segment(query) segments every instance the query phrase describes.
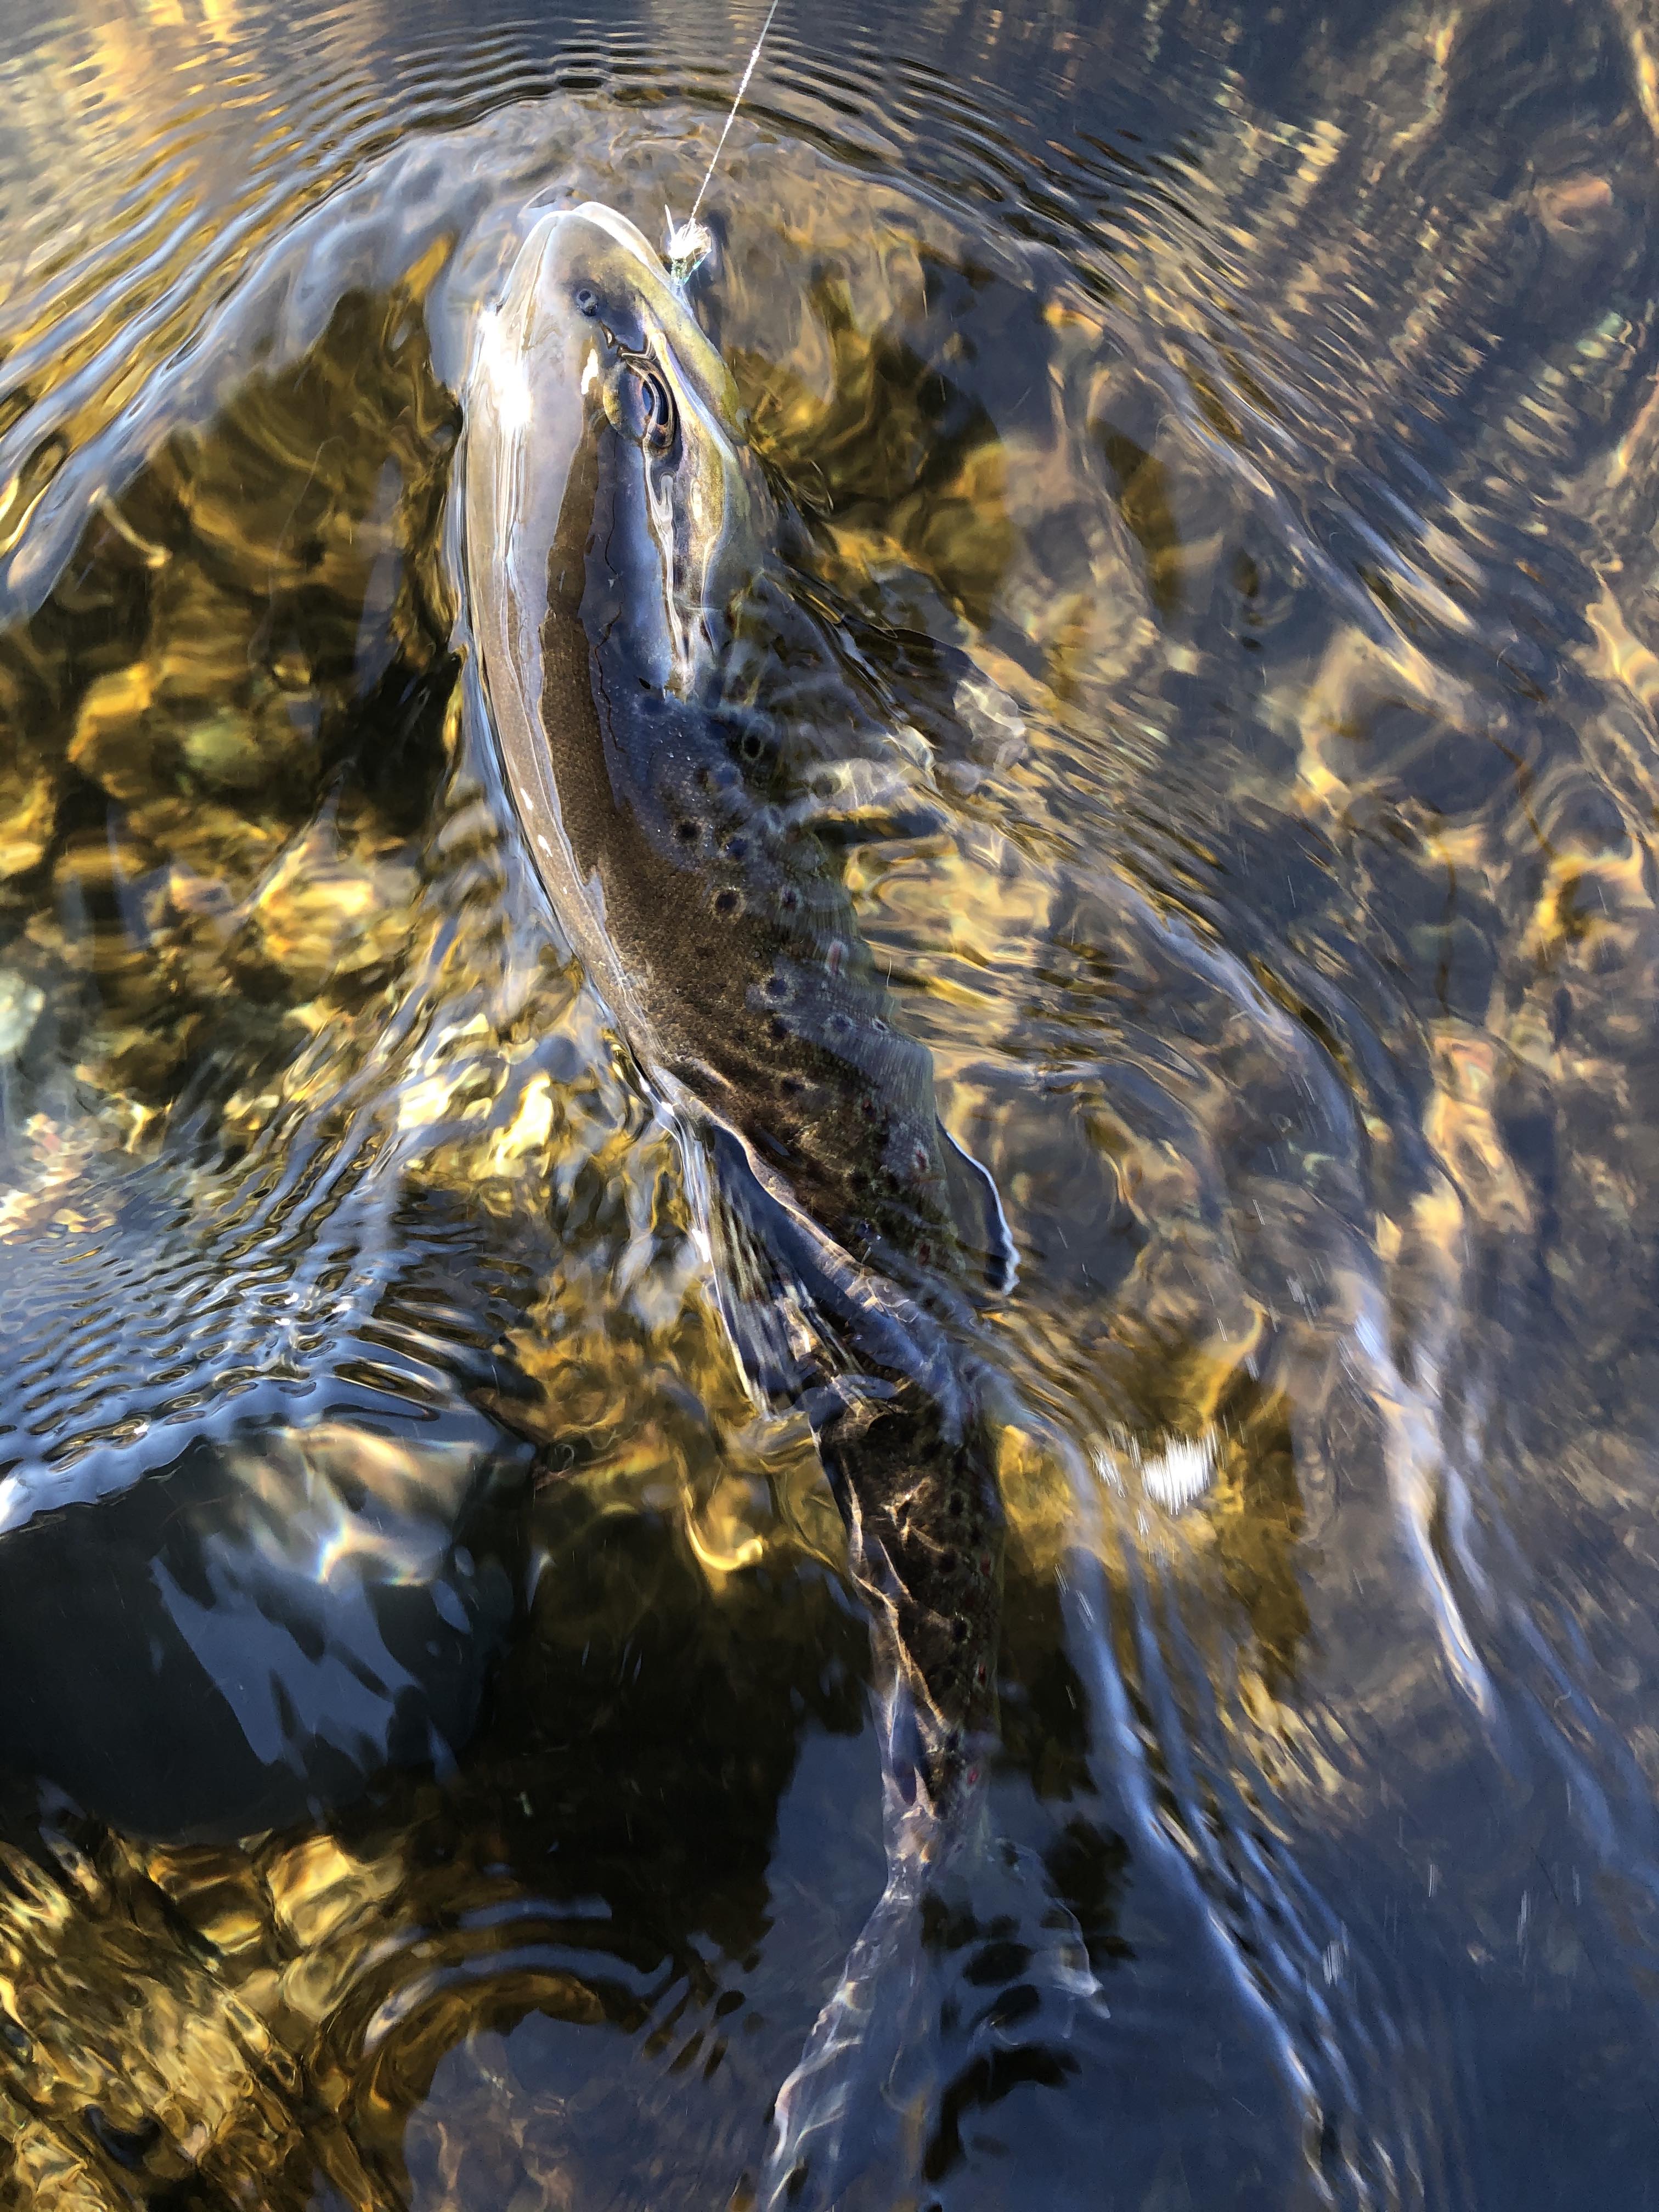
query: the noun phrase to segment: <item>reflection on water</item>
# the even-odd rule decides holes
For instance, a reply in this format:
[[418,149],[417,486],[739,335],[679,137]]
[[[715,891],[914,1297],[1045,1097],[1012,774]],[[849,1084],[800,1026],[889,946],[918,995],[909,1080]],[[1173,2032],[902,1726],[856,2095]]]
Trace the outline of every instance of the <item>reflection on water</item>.
[[[945,1120],[996,1176],[1023,1262],[992,1345],[1014,1385],[997,1826],[1040,1854],[1102,1983],[1054,2072],[964,2075],[925,2121],[893,2203],[1476,2207],[1641,2203],[1659,2160],[1652,2014],[1659,1878],[1654,1407],[1659,1402],[1654,576],[1659,24],[1641,1],[1228,12],[1183,5],[780,20],[711,198],[720,250],[698,296],[799,530],[792,556],[892,770],[848,866],[866,930],[935,1060]],[[866,1637],[805,1423],[755,1413],[725,1339],[686,1198],[681,1140],[606,1031],[526,869],[488,739],[464,710],[442,538],[469,327],[535,200],[606,198],[655,234],[689,205],[757,25],[710,10],[565,25],[480,9],[275,10],[229,0],[32,1],[7,22],[0,172],[0,2191],[21,2206],[745,2204],[761,2168],[769,2109],[883,1879]]]

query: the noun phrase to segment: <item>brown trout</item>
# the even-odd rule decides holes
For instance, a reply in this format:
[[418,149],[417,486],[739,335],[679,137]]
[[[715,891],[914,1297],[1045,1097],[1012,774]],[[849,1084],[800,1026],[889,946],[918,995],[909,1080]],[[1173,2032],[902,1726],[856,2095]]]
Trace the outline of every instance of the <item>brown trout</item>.
[[[777,2104],[768,2203],[841,2203],[848,2171],[884,2171],[898,2081],[951,2021],[995,2040],[1011,2019],[1045,2024],[1088,1984],[1071,1921],[1010,1845],[983,1850],[982,1754],[992,1739],[1003,1544],[987,1364],[972,1351],[974,1286],[1006,1287],[1012,1258],[994,1188],[939,1126],[929,1054],[907,1034],[860,933],[836,847],[851,811],[838,796],[854,764],[827,761],[751,680],[757,670],[811,648],[812,623],[786,588],[775,549],[780,511],[745,440],[732,379],[641,233],[609,209],[588,205],[544,216],[523,243],[500,307],[482,326],[466,395],[462,491],[468,595],[481,684],[515,806],[548,896],[642,1072],[686,1123],[692,1187],[702,1181],[720,1304],[751,1383],[807,1409],[848,1532],[851,1567],[872,1613],[883,1716],[889,1883]],[[940,1915],[942,1873],[968,1864],[969,1901]],[[954,1947],[964,1980],[939,2003],[938,1966]]]
[[942,1808],[970,1740],[989,1720],[1001,1559],[1000,1518],[978,1388],[937,1316],[972,1278],[1006,1283],[1010,1254],[994,1188],[939,1126],[929,1054],[906,1033],[861,934],[832,843],[834,766],[793,759],[776,718],[732,697],[726,678],[744,635],[779,604],[768,556],[777,521],[772,496],[744,436],[731,376],[643,237],[612,210],[590,205],[544,217],[522,248],[504,300],[481,334],[469,397],[465,494],[469,589],[483,679],[515,804],[552,904],[647,1079],[665,1085],[711,1135],[725,1305],[752,1378],[774,1392],[806,1393],[807,1371],[786,1352],[777,1311],[793,1297],[841,1372],[810,1397],[823,1455],[854,1540],[854,1569],[892,1636],[891,1656],[916,1705],[922,1786]]

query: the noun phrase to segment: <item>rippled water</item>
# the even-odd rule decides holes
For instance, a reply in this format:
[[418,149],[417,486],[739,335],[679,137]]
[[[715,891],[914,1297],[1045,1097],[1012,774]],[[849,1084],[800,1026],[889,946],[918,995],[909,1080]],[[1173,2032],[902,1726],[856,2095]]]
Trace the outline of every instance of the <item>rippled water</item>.
[[[1636,2209],[1659,2197],[1659,933],[1655,913],[1659,21],[1644,0],[1353,6],[892,9],[881,22],[786,3],[708,202],[720,246],[696,296],[805,535],[795,587],[836,629],[891,773],[848,860],[866,931],[935,1061],[945,1121],[996,1177],[1022,1262],[991,1336],[1014,1394],[996,1814],[1077,1916],[1100,1987],[1050,2065],[980,2069],[915,2116],[911,2161],[860,2204]],[[0,38],[0,2200],[33,2208],[741,2206],[756,2201],[774,2100],[884,1880],[868,1638],[805,1421],[755,1411],[725,1335],[686,1194],[684,1138],[608,1030],[528,868],[489,737],[465,709],[442,531],[472,320],[538,204],[603,198],[652,234],[689,208],[761,11],[520,17],[493,7],[15,1]]]

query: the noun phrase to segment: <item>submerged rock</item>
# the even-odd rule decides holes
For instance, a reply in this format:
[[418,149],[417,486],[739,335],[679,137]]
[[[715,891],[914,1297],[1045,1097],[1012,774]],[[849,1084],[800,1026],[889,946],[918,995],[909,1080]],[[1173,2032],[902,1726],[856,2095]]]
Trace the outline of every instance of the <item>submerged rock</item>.
[[449,1766],[473,1730],[487,1673],[518,1611],[528,1448],[511,1445],[483,1417],[462,1413],[400,1435],[341,1419],[305,1429],[251,1424],[222,1439],[198,1437],[167,1464],[147,1468],[118,1494],[43,1515],[0,1543],[0,1667],[9,1686],[0,1717],[0,1759],[52,1782],[82,1808],[144,1836],[227,1838],[278,1827],[350,1800],[373,1776],[394,1765]]

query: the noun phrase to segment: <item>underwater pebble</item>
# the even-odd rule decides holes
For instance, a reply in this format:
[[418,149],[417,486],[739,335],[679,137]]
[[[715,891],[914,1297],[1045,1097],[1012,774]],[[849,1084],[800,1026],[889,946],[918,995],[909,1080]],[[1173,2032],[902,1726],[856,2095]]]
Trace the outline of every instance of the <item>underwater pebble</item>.
[[270,776],[270,764],[258,741],[255,725],[251,715],[231,707],[190,726],[181,734],[180,744],[185,761],[192,772],[210,784],[230,789],[253,789]]
[[154,784],[149,764],[150,745],[140,726],[153,702],[153,674],[146,663],[139,662],[93,682],[83,696],[68,752],[70,762],[115,799],[129,802],[147,795]]
[[27,777],[19,769],[0,769],[0,879],[24,874],[40,864],[49,848],[55,826],[56,793],[52,778],[43,769]]
[[0,970],[0,1063],[17,1058],[25,1047],[46,1003],[43,991],[15,974]]

